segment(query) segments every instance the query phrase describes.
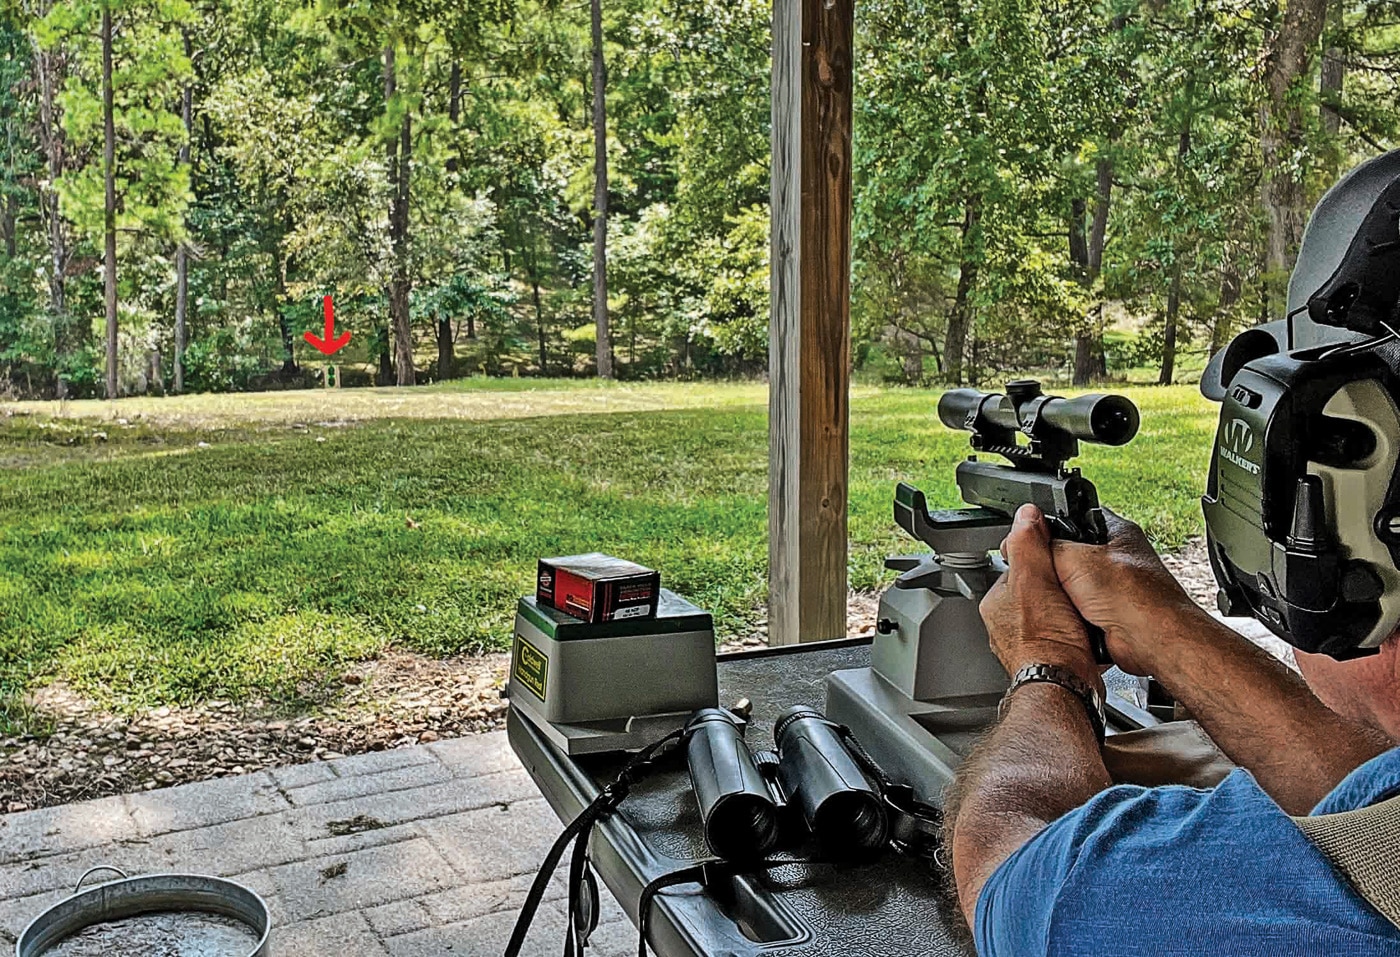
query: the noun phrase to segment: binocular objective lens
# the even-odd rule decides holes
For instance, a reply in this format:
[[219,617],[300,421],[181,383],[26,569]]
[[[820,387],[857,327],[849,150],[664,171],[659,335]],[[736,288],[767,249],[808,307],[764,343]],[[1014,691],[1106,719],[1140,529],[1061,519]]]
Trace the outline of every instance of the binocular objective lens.
[[854,859],[874,856],[882,849],[888,838],[888,821],[880,795],[870,783],[834,725],[814,708],[796,707],[785,712],[776,723],[774,735],[781,759],[779,770],[784,789],[801,810],[806,823],[825,853],[839,859]]
[[830,849],[840,857],[862,857],[878,852],[886,842],[887,830],[887,819],[879,799],[870,794],[857,791],[848,791],[832,795],[815,811],[813,829]]

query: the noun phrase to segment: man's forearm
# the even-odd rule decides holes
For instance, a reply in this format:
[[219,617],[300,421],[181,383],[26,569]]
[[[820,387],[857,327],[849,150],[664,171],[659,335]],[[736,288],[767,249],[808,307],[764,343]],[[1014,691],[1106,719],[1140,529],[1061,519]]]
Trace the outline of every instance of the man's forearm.
[[1168,624],[1176,633],[1163,640],[1151,663],[1154,674],[1233,761],[1253,773],[1263,789],[1289,813],[1305,814],[1355,768],[1387,748],[1387,743],[1371,731],[1331,711],[1316,698],[1300,677],[1268,653],[1202,612]]
[[971,925],[979,891],[997,867],[1043,828],[1111,784],[1092,725],[1082,703],[1070,691],[1051,684],[1031,684],[1018,689],[1008,701],[1004,718],[963,764],[944,811],[952,832],[953,864],[961,905]]

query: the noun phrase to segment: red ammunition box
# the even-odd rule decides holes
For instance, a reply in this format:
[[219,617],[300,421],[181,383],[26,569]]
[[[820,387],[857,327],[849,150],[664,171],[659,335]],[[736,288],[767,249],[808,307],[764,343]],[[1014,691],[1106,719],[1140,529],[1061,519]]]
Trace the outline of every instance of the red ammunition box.
[[594,623],[656,617],[660,590],[660,573],[634,563],[599,553],[538,560],[537,601],[587,622]]

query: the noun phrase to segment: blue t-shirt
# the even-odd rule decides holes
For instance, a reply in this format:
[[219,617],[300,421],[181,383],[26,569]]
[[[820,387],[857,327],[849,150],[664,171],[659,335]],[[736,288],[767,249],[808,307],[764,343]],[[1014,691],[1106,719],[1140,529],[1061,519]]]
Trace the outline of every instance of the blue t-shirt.
[[[1400,931],[1360,897],[1246,771],[1240,770],[1213,789],[1118,786],[1102,792],[1085,805],[1054,822],[1005,861],[985,884],[977,903],[974,934],[981,957],[1178,957],[1367,957],[1400,955]],[[1360,808],[1400,794],[1400,751],[1399,747],[1372,760],[1348,776],[1312,813],[1332,813]]]

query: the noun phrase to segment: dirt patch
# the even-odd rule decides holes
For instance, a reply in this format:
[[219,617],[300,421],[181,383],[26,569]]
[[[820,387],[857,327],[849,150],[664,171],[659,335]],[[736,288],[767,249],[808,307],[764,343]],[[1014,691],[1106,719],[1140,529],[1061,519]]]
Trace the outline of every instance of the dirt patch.
[[371,816],[361,814],[349,819],[332,821],[327,824],[327,831],[333,836],[346,836],[385,828],[389,825]]
[[1163,562],[1183,586],[1193,600],[1209,611],[1215,611],[1217,607],[1216,598],[1218,587],[1210,566],[1204,539],[1197,538],[1191,541],[1185,549],[1178,553],[1163,555]]
[[441,660],[394,651],[345,673],[339,702],[315,715],[286,719],[259,702],[241,705],[216,700],[188,708],[160,708],[128,716],[105,712],[61,684],[42,689],[28,701],[45,732],[0,739],[0,813],[16,811],[257,771],[269,767],[331,759],[350,754],[395,748],[499,728],[504,722],[505,704],[500,695],[507,663],[506,655]]
[[[880,593],[875,591],[853,591],[848,593],[847,608],[847,637],[872,637],[875,632]],[[721,644],[719,649],[721,653],[734,652],[766,647],[768,643],[768,626],[766,620],[761,617],[752,634],[746,637],[727,641]]]

